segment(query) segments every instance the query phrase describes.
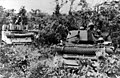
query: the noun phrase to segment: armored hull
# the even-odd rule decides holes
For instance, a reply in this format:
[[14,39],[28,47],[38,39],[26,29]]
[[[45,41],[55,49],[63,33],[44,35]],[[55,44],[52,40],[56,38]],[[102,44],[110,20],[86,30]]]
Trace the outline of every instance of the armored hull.
[[20,29],[15,29],[14,25],[15,26],[14,24],[13,28],[14,27],[11,31],[8,27],[6,30],[7,25],[6,28],[4,24],[3,26],[2,33],[2,41],[7,44],[17,44],[30,43],[34,40],[31,39],[34,37],[34,32],[30,32],[27,30],[22,30],[19,28]]
[[[113,52],[113,47],[111,46],[111,42],[107,42],[101,43],[100,44],[94,43],[97,39],[93,38],[93,37],[92,33],[91,35],[88,35],[88,32],[85,30],[73,30],[75,31],[70,31],[70,34],[68,34],[67,39],[67,41],[63,42],[61,42],[58,46],[57,44],[54,48],[54,52],[58,53],[57,54],[54,59],[55,65],[56,66],[58,66],[59,68],[59,66],[67,68],[79,68],[80,66],[81,65],[77,62],[83,59],[92,60],[97,60],[98,58],[96,54],[96,52],[104,52],[108,54],[112,54]],[[80,31],[79,32],[79,33],[76,32]],[[90,36],[92,37],[89,37]]]

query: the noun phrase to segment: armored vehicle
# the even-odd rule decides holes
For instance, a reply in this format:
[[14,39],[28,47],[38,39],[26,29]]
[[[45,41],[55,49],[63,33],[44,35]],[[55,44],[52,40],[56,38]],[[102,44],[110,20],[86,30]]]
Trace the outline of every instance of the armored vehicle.
[[72,68],[79,68],[80,65],[79,64],[77,60],[82,59],[97,60],[96,52],[101,51],[103,51],[109,54],[113,53],[113,51],[112,42],[110,41],[104,41],[102,37],[98,38],[95,37],[93,33],[90,32],[92,31],[86,30],[73,30],[69,32],[67,37],[66,41],[60,41],[62,42],[54,47],[54,52],[56,52],[56,55],[54,59],[54,65],[57,67]]
[[10,25],[12,26],[8,25],[3,25],[2,28],[2,38],[1,36],[2,40],[2,43],[3,45],[8,44],[17,44],[30,43],[32,42],[32,38],[34,37],[34,32],[30,32],[30,31],[24,29],[23,26],[19,25]]

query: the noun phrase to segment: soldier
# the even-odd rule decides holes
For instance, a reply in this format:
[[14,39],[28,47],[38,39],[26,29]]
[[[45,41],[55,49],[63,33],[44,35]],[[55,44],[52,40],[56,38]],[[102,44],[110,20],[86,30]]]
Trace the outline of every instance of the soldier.
[[102,48],[104,47],[103,43],[104,41],[103,37],[99,37],[97,41],[97,43],[101,49]]
[[77,35],[74,37],[77,37],[77,43],[79,43],[80,39],[80,31],[78,31]]
[[24,6],[23,5],[20,9],[19,13],[18,14],[18,18],[16,20],[15,24],[22,25],[24,24],[25,25],[27,20],[26,16],[26,12],[27,12]]
[[88,29],[88,39],[89,43],[93,44],[96,40],[95,39],[94,37],[93,39],[94,33],[94,24],[93,23],[89,23],[87,29],[88,27],[87,31]]
[[26,12],[25,6],[22,6],[20,9],[20,10],[18,14],[20,16],[25,16],[27,11]]
[[13,25],[13,21],[11,19],[9,22],[9,29],[11,30],[15,30],[15,26]]

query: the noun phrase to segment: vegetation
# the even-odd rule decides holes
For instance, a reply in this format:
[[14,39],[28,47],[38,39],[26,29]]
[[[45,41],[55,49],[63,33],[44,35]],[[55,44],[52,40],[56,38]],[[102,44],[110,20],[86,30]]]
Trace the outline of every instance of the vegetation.
[[[43,13],[38,9],[34,10],[32,9],[29,13],[28,11],[26,15],[27,19],[27,23],[29,27],[29,29],[34,29],[39,30],[38,38],[35,39],[35,45],[20,45],[14,46],[16,45],[2,47],[0,53],[0,74],[4,76],[3,78],[89,78],[91,75],[91,78],[119,78],[120,76],[120,69],[119,67],[120,63],[119,54],[115,54],[107,56],[107,54],[105,54],[106,56],[102,59],[98,59],[97,61],[93,61],[84,59],[80,59],[79,62],[85,61],[83,62],[88,64],[87,66],[80,64],[81,65],[79,69],[75,70],[70,70],[59,67],[57,68],[53,67],[53,62],[52,62],[54,55],[54,54],[51,49],[51,46],[58,44],[61,40],[65,41],[66,37],[70,30],[76,30],[80,29],[81,25],[86,30],[88,25],[91,21],[95,26],[95,28],[101,30],[101,32],[108,32],[112,38],[114,44],[119,46],[120,44],[120,33],[119,35],[120,29],[120,23],[119,19],[120,15],[119,14],[120,12],[119,7],[115,7],[115,5],[120,5],[118,2],[114,1],[110,2],[109,4],[106,2],[103,3],[95,6],[94,10],[88,7],[88,3],[84,0],[80,0],[80,1],[77,6],[82,6],[82,9],[78,11],[74,11],[73,5],[75,0],[65,0],[67,1],[60,0],[61,2],[57,0],[55,0],[56,5],[55,10],[52,15],[46,14],[47,13]],[[18,16],[16,15],[19,15],[14,12],[14,9],[10,10],[7,10],[0,6],[0,24],[1,28],[3,24],[8,24],[9,20],[13,19],[13,24],[15,24],[15,21]],[[70,9],[68,13],[69,14],[62,14],[61,15],[60,10],[67,2],[71,2]],[[91,65],[92,63],[96,69],[97,67],[97,70],[92,68]],[[106,5],[107,6],[109,7],[107,9]]]

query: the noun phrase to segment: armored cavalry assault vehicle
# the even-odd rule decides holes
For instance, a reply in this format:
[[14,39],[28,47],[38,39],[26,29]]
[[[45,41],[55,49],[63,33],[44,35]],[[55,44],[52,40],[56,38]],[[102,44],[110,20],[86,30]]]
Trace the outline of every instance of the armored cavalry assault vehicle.
[[73,68],[79,68],[80,64],[79,66],[78,60],[83,59],[96,60],[98,59],[96,55],[96,52],[100,51],[101,52],[103,51],[107,53],[108,54],[109,54],[113,53],[113,49],[114,47],[112,46],[112,42],[110,41],[103,41],[103,39],[102,38],[98,38],[98,39],[94,37],[94,35],[91,31],[87,30],[73,30],[69,32],[67,38],[65,42],[61,41],[61,43],[55,46],[54,47],[54,52],[56,52],[56,54],[54,58],[54,63],[55,67]]
[[11,44],[22,44],[26,43],[24,44],[28,43],[32,43],[34,35],[35,35],[35,33],[27,30],[22,27],[24,26],[20,25],[10,25],[12,26],[8,25],[3,25],[2,28],[2,38],[1,36],[2,41],[2,45]]

